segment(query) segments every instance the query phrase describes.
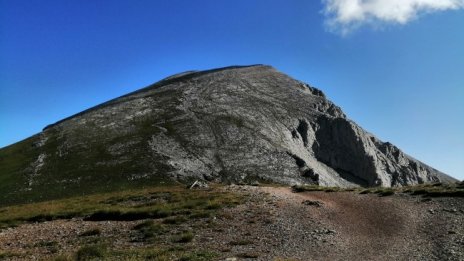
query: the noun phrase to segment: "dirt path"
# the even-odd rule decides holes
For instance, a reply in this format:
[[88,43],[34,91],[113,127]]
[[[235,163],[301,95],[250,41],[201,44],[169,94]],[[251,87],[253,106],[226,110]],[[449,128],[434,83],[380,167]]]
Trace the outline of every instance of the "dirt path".
[[290,204],[298,208],[302,208],[302,202],[308,200],[321,202],[323,206],[319,207],[306,208],[312,219],[320,222],[336,231],[335,236],[326,257],[332,260],[353,260],[361,257],[365,260],[382,260],[381,256],[386,256],[385,260],[389,260],[393,257],[398,260],[408,258],[410,254],[408,246],[418,232],[418,225],[423,221],[416,208],[412,205],[405,211],[403,199],[383,198],[356,194],[348,192],[332,193],[321,192],[303,193],[292,193],[289,188],[264,188],[265,191],[272,195],[277,195],[285,200],[286,204]]
[[[224,208],[215,216],[200,224],[185,222],[182,226],[193,230],[195,234],[193,241],[186,245],[190,249],[202,249],[218,253],[216,260],[277,260],[281,261],[300,260],[304,261],[315,260],[464,260],[464,198],[435,198],[426,202],[420,197],[397,195],[382,197],[372,194],[362,195],[355,192],[314,192],[294,193],[287,187],[228,186],[222,189],[246,195],[246,202],[234,208]],[[102,237],[111,239],[113,249],[130,249],[140,247],[157,247],[133,241],[134,233],[131,229],[134,225],[144,221],[120,222],[95,222],[76,220],[60,220],[42,223],[25,224],[18,227],[0,231],[0,251],[10,251],[27,254],[20,258],[10,258],[5,260],[46,260],[55,247],[57,252],[72,253],[84,240],[79,234],[92,228],[100,228]],[[57,241],[57,245],[49,244]]]
[[[240,257],[254,257],[258,260],[464,260],[464,200],[460,198],[451,199],[447,198],[423,202],[421,198],[417,198],[405,195],[396,195],[388,197],[381,197],[372,194],[362,195],[355,192],[338,192],[334,193],[318,192],[293,193],[290,188],[280,187],[233,187],[241,193],[249,193],[250,202],[237,208],[226,211],[228,218],[218,218],[219,234],[212,231],[204,233],[212,242],[202,241],[208,248],[219,249],[227,253],[223,256]],[[239,246],[226,242],[232,238],[238,238],[251,243]],[[303,204],[308,201],[321,202],[321,206]],[[457,212],[450,212],[446,209],[451,206],[457,207]]]

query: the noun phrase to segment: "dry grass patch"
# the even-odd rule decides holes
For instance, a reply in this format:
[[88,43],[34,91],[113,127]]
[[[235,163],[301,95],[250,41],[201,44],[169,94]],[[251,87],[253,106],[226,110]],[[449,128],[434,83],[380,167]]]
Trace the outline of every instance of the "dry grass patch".
[[345,192],[352,191],[357,192],[360,194],[376,194],[381,197],[389,196],[400,193],[407,193],[411,195],[421,195],[425,197],[464,197],[464,181],[453,183],[452,184],[438,183],[430,183],[411,186],[388,188],[383,187],[361,188],[347,188],[329,187],[325,187],[314,185],[298,185],[292,186],[292,190],[297,193],[300,192],[323,191],[324,192]]
[[39,222],[80,217],[90,221],[114,220],[123,221],[147,219],[156,219],[169,218],[165,223],[174,224],[184,222],[188,219],[196,219],[210,216],[221,208],[231,207],[240,204],[244,197],[231,192],[225,192],[218,187],[202,190],[189,190],[182,186],[172,186],[170,187],[155,187],[146,189],[125,191],[92,195],[37,203],[0,208],[0,228],[10,227],[29,222]]

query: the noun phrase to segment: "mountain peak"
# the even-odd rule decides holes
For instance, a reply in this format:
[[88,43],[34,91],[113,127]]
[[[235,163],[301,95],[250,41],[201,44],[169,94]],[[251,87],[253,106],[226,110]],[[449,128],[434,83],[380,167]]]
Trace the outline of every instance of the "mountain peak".
[[133,186],[195,179],[219,182],[242,182],[257,181],[287,184],[315,184],[323,186],[353,187],[358,186],[400,186],[439,181],[446,182],[453,179],[405,154],[392,144],[382,142],[348,119],[340,108],[327,99],[322,91],[290,77],[267,65],[235,66],[203,71],[189,71],[171,76],[147,87],[101,104],[48,126],[39,134],[0,151],[0,177],[10,182],[0,185],[5,194],[0,197],[0,204],[33,197],[52,198],[53,194],[42,188],[52,187],[57,195],[71,195],[100,190],[109,190],[124,186]]

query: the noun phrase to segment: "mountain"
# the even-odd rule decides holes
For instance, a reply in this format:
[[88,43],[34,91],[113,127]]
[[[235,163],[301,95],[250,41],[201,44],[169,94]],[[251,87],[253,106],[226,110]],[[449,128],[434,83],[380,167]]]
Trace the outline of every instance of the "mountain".
[[450,182],[454,179],[407,155],[390,143],[381,141],[347,118],[341,109],[327,99],[322,91],[279,72],[270,66],[255,65],[241,67],[237,66],[197,72],[191,71],[169,77],[147,87],[107,102],[45,127],[39,134],[0,150],[0,205],[4,205],[140,186],[178,181],[202,180],[221,182],[274,182],[286,184],[315,184],[323,186],[383,186],[387,187],[411,185],[429,182]]

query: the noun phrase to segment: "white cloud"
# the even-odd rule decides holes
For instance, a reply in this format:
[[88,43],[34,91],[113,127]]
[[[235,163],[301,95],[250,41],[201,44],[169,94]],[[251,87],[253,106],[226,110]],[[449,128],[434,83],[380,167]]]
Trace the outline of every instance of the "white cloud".
[[322,0],[324,7],[323,11],[326,16],[326,21],[327,25],[330,30],[344,34],[351,32],[351,31],[364,25],[371,25],[376,26],[387,23],[396,24],[405,24],[412,20],[422,13],[429,13],[439,11],[459,9],[464,7],[464,0]]

